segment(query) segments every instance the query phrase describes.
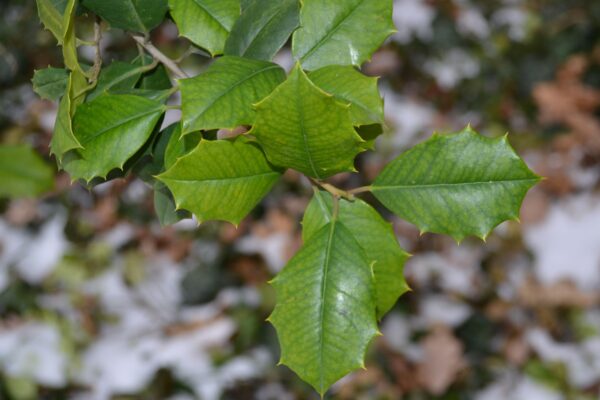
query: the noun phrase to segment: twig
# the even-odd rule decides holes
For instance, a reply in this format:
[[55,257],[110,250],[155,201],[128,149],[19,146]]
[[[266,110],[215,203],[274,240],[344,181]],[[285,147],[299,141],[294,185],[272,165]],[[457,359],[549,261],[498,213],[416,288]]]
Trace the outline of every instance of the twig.
[[318,187],[332,194],[336,198],[344,198],[350,201],[354,201],[354,195],[348,192],[338,188],[328,183],[320,181],[310,177],[307,177],[313,185]]
[[94,23],[94,37],[95,57],[93,66],[91,70],[91,75],[90,79],[93,86],[97,82],[102,66],[101,46],[102,32],[100,19],[99,21],[98,17]]
[[143,36],[139,35],[131,34],[132,38],[148,52],[153,58],[157,60],[161,63],[169,70],[179,79],[183,79],[188,78],[188,75],[172,60],[165,55]]
[[362,186],[364,187],[360,187],[353,189],[352,189],[347,192],[351,195],[355,195],[372,191],[372,187],[370,186]]

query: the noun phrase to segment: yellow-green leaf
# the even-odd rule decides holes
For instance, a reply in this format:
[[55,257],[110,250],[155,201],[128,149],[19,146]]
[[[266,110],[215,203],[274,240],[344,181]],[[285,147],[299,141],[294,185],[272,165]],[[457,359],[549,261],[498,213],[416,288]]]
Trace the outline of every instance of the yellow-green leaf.
[[30,147],[25,145],[5,146],[0,146],[0,197],[9,197],[13,198],[30,197],[36,197],[52,189],[54,182],[54,170]]
[[223,53],[224,46],[227,38],[235,22],[240,15],[240,0],[169,0],[169,5],[171,14],[179,29],[181,35],[187,38],[197,45],[208,51],[213,56]]

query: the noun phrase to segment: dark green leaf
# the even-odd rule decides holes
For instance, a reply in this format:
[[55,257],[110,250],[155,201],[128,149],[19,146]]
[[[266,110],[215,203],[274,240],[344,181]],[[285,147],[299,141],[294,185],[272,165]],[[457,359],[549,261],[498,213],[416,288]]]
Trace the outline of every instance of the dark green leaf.
[[[356,199],[352,202],[342,199],[339,202],[338,219],[349,231],[364,251],[369,264],[373,265],[377,310],[378,317],[382,318],[396,302],[399,297],[409,289],[403,275],[404,262],[410,257],[399,245],[395,234],[392,225],[384,220],[377,211],[360,199]],[[306,242],[325,225],[332,221],[334,205],[332,195],[326,192],[317,191],[305,212],[302,224],[303,228],[303,238]]]
[[225,56],[214,62],[206,72],[194,78],[181,80],[183,134],[199,130],[227,128],[234,128],[240,125],[249,125],[253,123],[255,118],[255,111],[252,105],[270,94],[276,86],[285,80],[285,73],[282,68],[275,64],[268,62],[232,56]]
[[110,23],[112,27],[130,31],[147,33],[160,24],[163,20],[168,8],[167,4],[167,0],[81,0],[84,6]]
[[392,19],[393,0],[337,0],[324,3],[323,0],[303,0],[301,12],[301,27],[294,33],[292,47],[294,56],[300,61],[305,69],[314,70],[329,65],[354,65],[359,66],[370,57],[373,53],[394,30]]
[[281,347],[281,363],[288,366],[323,395],[330,386],[349,372],[364,366],[364,356],[370,342],[378,333],[377,329],[372,271],[365,254],[350,231],[340,222],[334,219],[315,232],[272,283],[276,290],[277,300],[276,307],[269,319],[276,328]]
[[447,234],[459,241],[470,234],[484,239],[494,227],[505,220],[517,219],[521,203],[527,191],[541,179],[531,171],[510,146],[506,137],[491,139],[478,134],[469,127],[457,134],[441,136],[437,135],[401,155],[386,167],[372,185],[373,194],[387,207],[399,216],[418,226],[422,232],[433,232]]
[[257,59],[270,60],[287,41],[289,37],[299,25],[299,0],[264,1],[260,0],[254,0],[244,11],[233,27],[225,46],[225,54],[234,55]]
[[257,117],[251,133],[255,135],[272,163],[282,167],[295,169],[313,178],[324,178],[340,172],[354,170],[353,162],[355,155],[364,150],[360,147],[363,142],[354,129],[347,106],[341,103],[314,85],[297,64],[285,82],[275,89],[273,93],[256,105]]
[[88,94],[87,99],[89,102],[102,94],[123,90],[132,89],[140,79],[142,72],[138,66],[128,63],[117,61],[102,69],[95,89]]
[[84,148],[69,154],[64,163],[64,169],[75,179],[83,179],[89,182],[96,177],[105,178],[111,170],[118,168],[122,170],[124,165],[146,142],[150,137],[155,126],[164,111],[164,107],[161,103],[137,96],[129,95],[103,95],[91,102],[81,105],[77,110],[73,124],[75,136]]

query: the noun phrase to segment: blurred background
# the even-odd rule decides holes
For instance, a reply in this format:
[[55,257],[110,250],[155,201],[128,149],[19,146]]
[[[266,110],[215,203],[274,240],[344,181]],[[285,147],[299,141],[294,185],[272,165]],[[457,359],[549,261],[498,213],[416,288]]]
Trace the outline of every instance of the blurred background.
[[[352,374],[335,385],[327,398],[352,399],[598,400],[600,391],[600,0],[395,0],[394,18],[398,31],[362,70],[381,77],[389,130],[377,141],[377,151],[361,155],[356,163],[361,174],[334,177],[336,185],[353,187],[370,182],[387,161],[435,132],[455,131],[470,123],[487,136],[509,134],[509,140],[534,171],[547,178],[526,197],[520,221],[502,224],[485,243],[472,239],[458,246],[449,238],[427,234],[420,237],[416,228],[382,211],[394,223],[401,245],[413,255],[404,271],[412,289],[382,321],[383,336],[373,343],[367,357],[367,370]],[[37,199],[0,199],[0,399],[278,399],[318,399],[317,395],[285,367],[278,367],[278,342],[272,326],[264,321],[274,306],[274,292],[266,283],[301,246],[299,222],[312,190],[298,174],[290,173],[237,230],[228,224],[184,222],[161,228],[154,213],[151,190],[133,175],[88,189],[57,170],[47,151],[58,105],[35,97],[30,84],[34,69],[62,65],[60,51],[50,33],[41,29],[34,1],[2,0],[0,4],[0,144],[31,144],[53,171],[53,189]],[[174,24],[166,22],[153,33],[153,42],[171,57],[186,56],[182,66],[192,74],[202,71],[208,60],[178,36]],[[131,38],[114,31],[104,39],[104,60],[130,60],[138,54]],[[276,60],[287,67],[293,62],[287,49]],[[82,47],[82,60],[94,56]]]

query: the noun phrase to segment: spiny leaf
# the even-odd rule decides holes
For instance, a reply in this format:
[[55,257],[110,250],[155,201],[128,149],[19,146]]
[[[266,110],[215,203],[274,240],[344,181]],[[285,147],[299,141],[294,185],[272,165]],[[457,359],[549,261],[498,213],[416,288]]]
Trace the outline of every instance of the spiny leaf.
[[118,168],[122,169],[126,161],[134,155],[146,142],[150,137],[159,119],[164,111],[164,107],[161,103],[138,96],[130,95],[103,95],[91,102],[81,105],[77,110],[73,124],[75,137],[84,148],[68,154],[64,161],[64,169],[70,174],[73,179],[83,179],[88,182],[96,177],[105,178],[111,170]]
[[363,150],[361,146],[362,140],[354,130],[347,106],[338,102],[334,97],[324,92],[313,84],[297,64],[287,80],[274,90],[272,94],[256,105],[257,115],[252,131],[264,149],[268,159],[274,164],[282,167],[295,169],[313,178],[324,178],[340,172],[354,170],[353,161],[356,155]]
[[202,135],[198,132],[191,133],[182,138],[181,135],[182,128],[180,123],[179,123],[170,138],[165,151],[164,162],[165,169],[169,169],[176,163],[178,159],[195,149],[202,138]]
[[[385,221],[376,210],[360,199],[349,201],[342,199],[339,202],[339,212],[338,219],[350,232],[364,251],[368,262],[373,265],[377,310],[378,318],[382,318],[394,305],[399,297],[409,290],[408,286],[403,275],[403,267],[409,256],[399,245],[391,224]],[[303,238],[306,243],[322,226],[330,222],[333,218],[334,202],[331,194],[321,191],[316,191],[312,200],[305,211],[303,222]]]
[[39,17],[46,29],[48,29],[55,37],[60,45],[62,45],[64,40],[64,33],[66,29],[63,25],[64,21],[63,17],[67,7],[67,2],[62,0],[36,0]]
[[49,67],[45,69],[35,71],[33,79],[32,78],[33,89],[41,98],[49,100],[57,100],[64,95],[67,89],[69,77],[69,72],[65,69]]
[[223,220],[237,225],[268,192],[280,177],[281,173],[269,164],[259,147],[247,141],[246,137],[240,137],[233,141],[225,140],[210,141],[202,140],[196,149],[180,159],[168,170],[156,178],[166,184],[173,194],[178,207],[191,211],[200,221],[213,220]]
[[82,103],[85,98],[82,94],[87,86],[87,82],[83,74],[76,70],[70,73],[67,83],[67,88],[59,104],[57,115],[52,138],[50,144],[50,153],[55,155],[59,164],[60,165],[65,154],[70,150],[83,148],[81,144],[74,135],[72,124],[72,120],[78,105]]
[[350,113],[355,126],[378,124],[384,123],[383,106],[383,102],[379,93],[377,82],[377,78],[372,77],[368,77],[364,75],[351,66],[336,66],[328,66],[312,72],[308,73],[308,76],[314,84],[343,102],[350,104]]
[[181,35],[186,37],[194,43],[206,50],[213,56],[223,53],[224,46],[229,33],[240,14],[240,0],[169,0],[169,6],[171,10],[171,14],[179,29]]
[[323,0],[303,0],[300,18],[302,27],[294,33],[292,45],[293,53],[296,59],[300,60],[305,69],[314,70],[329,65],[354,65],[358,66],[368,59],[372,54],[394,30],[392,19],[393,0],[340,0],[324,2]]
[[456,134],[442,136],[438,135],[404,153],[386,167],[372,185],[373,194],[387,207],[399,216],[416,225],[424,232],[446,233],[460,242],[465,236],[474,235],[484,239],[494,227],[505,220],[517,219],[521,203],[527,191],[541,179],[531,171],[510,146],[506,137],[492,139],[479,135],[469,127]]
[[167,11],[167,0],[83,0],[83,5],[110,23],[112,27],[130,31],[147,33],[162,22]]
[[0,146],[0,197],[9,197],[14,198],[29,197],[34,198],[52,189],[54,182],[54,171],[33,149],[25,145],[17,145],[13,146]]
[[234,55],[263,60],[271,60],[276,53],[283,47],[291,34],[299,26],[299,4],[298,0],[265,1],[261,0],[253,0],[244,11],[233,27],[225,46],[225,54]]
[[364,366],[363,359],[369,343],[377,334],[374,292],[372,271],[365,254],[350,231],[340,222],[334,219],[315,232],[279,275],[272,282],[277,294],[276,307],[269,319],[276,328],[281,347],[281,363],[287,365],[322,395],[330,386],[349,372]]
[[225,56],[214,62],[206,72],[194,78],[181,80],[183,134],[198,130],[228,128],[234,128],[240,125],[248,125],[253,123],[255,118],[255,112],[252,105],[267,96],[278,85],[285,80],[285,73],[282,68],[275,64],[268,62],[232,56]]

